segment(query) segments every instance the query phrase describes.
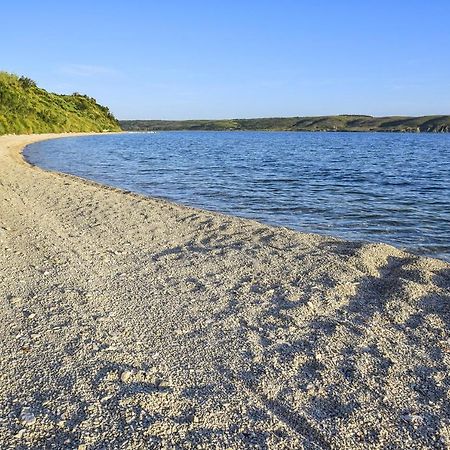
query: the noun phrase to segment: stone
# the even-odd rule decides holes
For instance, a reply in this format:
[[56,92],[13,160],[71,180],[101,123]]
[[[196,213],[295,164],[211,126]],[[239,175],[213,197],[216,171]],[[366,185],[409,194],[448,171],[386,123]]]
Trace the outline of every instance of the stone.
[[32,425],[36,422],[36,418],[29,407],[24,407],[21,412],[20,417],[21,423],[28,426]]
[[104,403],[111,399],[114,396],[110,395],[108,395],[100,399],[100,403]]
[[158,380],[159,382],[157,383],[158,387],[158,388],[162,389],[166,389],[170,387],[171,385],[169,381],[165,380]]
[[134,371],[132,370],[127,370],[122,373],[120,378],[122,382],[126,383],[127,382],[133,377],[134,373]]
[[26,432],[26,430],[25,429],[21,429],[16,435],[16,436],[18,439],[22,439],[24,435]]
[[13,296],[10,298],[10,302],[15,305],[19,304],[21,303],[23,299],[21,297],[17,296]]

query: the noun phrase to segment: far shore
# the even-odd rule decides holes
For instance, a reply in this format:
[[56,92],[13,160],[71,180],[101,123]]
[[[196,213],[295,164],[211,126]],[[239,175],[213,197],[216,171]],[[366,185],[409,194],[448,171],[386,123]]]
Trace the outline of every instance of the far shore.
[[406,116],[398,116],[376,117],[366,115],[345,114],[341,115],[294,117],[272,117],[245,119],[221,119],[167,120],[119,120],[122,129],[128,131],[255,131],[332,132],[407,132],[411,133],[424,132],[449,133],[450,129],[450,115],[434,115],[414,117]]
[[450,264],[436,259],[420,257],[387,245],[349,242],[332,237],[300,233],[134,194],[68,175],[45,171],[24,161],[22,154],[25,145],[43,140],[82,134],[0,136],[0,341],[0,442],[4,448],[155,448],[380,449],[391,448],[444,449],[450,447]]

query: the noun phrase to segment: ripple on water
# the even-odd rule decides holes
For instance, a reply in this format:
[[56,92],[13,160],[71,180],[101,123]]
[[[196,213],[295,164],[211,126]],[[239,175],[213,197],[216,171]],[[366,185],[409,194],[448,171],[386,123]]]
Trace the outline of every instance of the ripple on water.
[[156,134],[140,133],[69,138],[35,143],[24,153],[30,161],[45,168],[66,172],[144,194],[163,197],[190,205],[255,219],[272,224],[286,226],[302,231],[332,234],[350,239],[388,242],[399,247],[405,247],[419,253],[450,260],[450,135],[446,134],[237,132],[161,132]]

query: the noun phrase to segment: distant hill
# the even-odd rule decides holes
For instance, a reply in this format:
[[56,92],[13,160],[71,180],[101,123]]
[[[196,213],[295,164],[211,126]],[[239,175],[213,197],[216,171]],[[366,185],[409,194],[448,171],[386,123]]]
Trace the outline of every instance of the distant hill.
[[339,115],[337,116],[299,117],[279,118],[237,119],[215,120],[196,120],[174,121],[150,120],[127,120],[119,122],[123,130],[130,131],[195,130],[231,130],[292,131],[345,131],[354,132],[358,131],[393,132],[450,132],[450,116],[433,116],[411,117],[402,116],[376,117],[361,115]]
[[62,95],[50,93],[43,89],[36,86],[34,81],[25,77],[20,77],[4,72],[0,72],[0,134],[22,134],[56,132],[113,131],[120,131],[120,125],[107,107],[99,105],[95,99],[77,93],[70,95]]

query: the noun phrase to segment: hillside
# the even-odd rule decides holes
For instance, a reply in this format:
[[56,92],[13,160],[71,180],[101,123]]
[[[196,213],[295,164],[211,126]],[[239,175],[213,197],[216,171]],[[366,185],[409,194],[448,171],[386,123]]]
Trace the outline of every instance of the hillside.
[[59,132],[106,131],[120,131],[120,125],[107,107],[98,104],[95,99],[77,93],[70,95],[63,95],[51,93],[41,88],[37,87],[34,81],[25,77],[20,77],[4,72],[0,72],[0,134],[21,134]]
[[148,120],[132,120],[120,121],[121,128],[127,131],[179,130],[259,130],[282,131],[372,131],[379,132],[383,131],[390,132],[450,132],[450,116],[437,116],[407,117],[403,116],[381,117],[376,117],[360,115],[340,115],[335,116],[301,117],[279,118],[240,119],[218,120],[196,120],[174,121]]

